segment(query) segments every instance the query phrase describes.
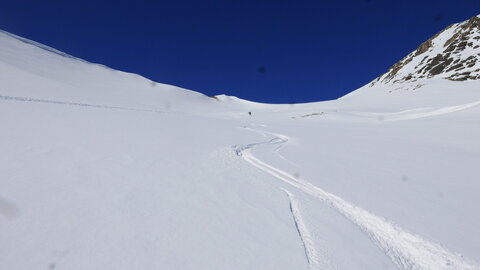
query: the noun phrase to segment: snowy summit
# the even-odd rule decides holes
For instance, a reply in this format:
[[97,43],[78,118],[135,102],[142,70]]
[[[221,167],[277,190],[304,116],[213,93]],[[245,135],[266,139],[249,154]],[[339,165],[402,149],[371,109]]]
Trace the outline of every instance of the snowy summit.
[[452,25],[425,42],[373,82],[337,100],[295,105],[276,105],[257,103],[223,95],[211,97],[192,91],[151,81],[141,76],[90,63],[43,45],[6,32],[0,34],[0,269],[18,270],[31,269],[403,269],[480,269],[480,186],[478,166],[480,159],[480,17],[476,16],[466,21]]
[[473,17],[467,21],[461,23],[453,24],[423,43],[413,52],[391,67],[389,71],[375,80],[372,85],[378,82],[386,84],[403,82],[411,80],[417,80],[425,78],[432,78],[437,77],[455,81],[474,80],[480,79],[480,56],[478,53],[480,46],[480,15]]

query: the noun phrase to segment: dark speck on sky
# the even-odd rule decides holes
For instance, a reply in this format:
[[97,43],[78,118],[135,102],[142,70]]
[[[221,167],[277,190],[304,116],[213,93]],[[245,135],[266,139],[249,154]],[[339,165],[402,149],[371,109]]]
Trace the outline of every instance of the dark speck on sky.
[[443,16],[439,14],[440,15],[436,15],[434,18],[434,22],[435,20],[437,22],[442,20],[443,18]]
[[46,1],[0,0],[0,28],[4,30],[47,45],[88,61],[102,64],[121,70],[140,74],[154,81],[175,85],[201,92],[209,96],[223,93],[254,101],[274,103],[305,102],[335,99],[368,83],[427,39],[450,24],[468,19],[480,12],[480,0],[426,0],[384,1],[376,0],[300,1],[269,0],[261,1],[186,1],[120,0]]

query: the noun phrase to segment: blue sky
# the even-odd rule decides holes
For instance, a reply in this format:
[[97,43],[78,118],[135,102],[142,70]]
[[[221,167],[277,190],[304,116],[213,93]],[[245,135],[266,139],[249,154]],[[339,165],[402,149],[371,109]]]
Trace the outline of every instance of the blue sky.
[[119,1],[40,1],[0,0],[0,28],[13,33],[42,43],[88,61],[104,64],[116,69],[140,74],[155,81],[176,85],[211,95],[224,93],[255,101],[274,103],[310,102],[337,98],[362,86],[387,70],[391,65],[416,48],[419,44],[450,24],[465,20],[480,13],[480,0],[434,1],[382,1],[378,0],[332,1],[157,1],[150,0]]

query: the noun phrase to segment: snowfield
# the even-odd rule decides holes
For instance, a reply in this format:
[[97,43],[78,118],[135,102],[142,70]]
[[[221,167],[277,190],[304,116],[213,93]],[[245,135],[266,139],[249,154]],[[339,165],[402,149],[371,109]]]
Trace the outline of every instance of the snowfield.
[[451,81],[441,78],[427,78],[411,82],[365,86],[337,100],[295,105],[275,105],[255,103],[224,95],[211,98],[196,92],[154,82],[142,77],[84,61],[6,32],[0,32],[0,270],[47,269],[433,269],[480,269],[480,81]]

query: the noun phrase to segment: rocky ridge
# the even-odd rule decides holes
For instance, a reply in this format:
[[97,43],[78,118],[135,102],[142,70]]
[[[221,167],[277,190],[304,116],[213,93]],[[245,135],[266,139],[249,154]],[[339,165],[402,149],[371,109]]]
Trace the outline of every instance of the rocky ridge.
[[413,82],[424,79],[431,78],[441,78],[455,81],[476,80],[480,80],[480,14],[466,21],[451,25],[424,42],[414,51],[395,64],[384,74],[374,80],[370,85],[381,84],[395,84],[405,82]]

